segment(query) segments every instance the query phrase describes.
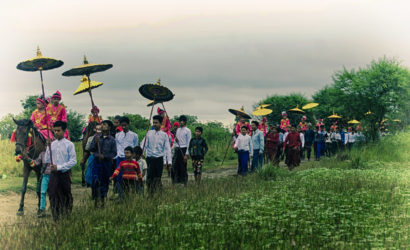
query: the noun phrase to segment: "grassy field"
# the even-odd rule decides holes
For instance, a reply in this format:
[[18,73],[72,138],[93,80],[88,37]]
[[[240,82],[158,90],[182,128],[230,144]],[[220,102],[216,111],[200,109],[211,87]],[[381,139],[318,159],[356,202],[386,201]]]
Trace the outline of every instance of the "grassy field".
[[56,224],[49,220],[27,220],[25,224],[19,224],[0,232],[0,245],[6,248],[48,249],[52,248],[73,249],[127,248],[186,249],[208,248],[228,249],[295,248],[383,248],[404,249],[410,247],[409,231],[410,227],[410,168],[409,164],[410,133],[401,133],[394,137],[386,138],[378,144],[354,149],[348,154],[342,154],[336,157],[316,162],[305,163],[294,171],[268,166],[258,173],[244,177],[227,177],[205,180],[200,187],[190,186],[186,188],[179,186],[165,190],[161,196],[151,199],[144,197],[134,197],[122,203],[109,203],[105,209],[94,209],[90,201],[83,201],[82,205],[75,207],[71,217]]

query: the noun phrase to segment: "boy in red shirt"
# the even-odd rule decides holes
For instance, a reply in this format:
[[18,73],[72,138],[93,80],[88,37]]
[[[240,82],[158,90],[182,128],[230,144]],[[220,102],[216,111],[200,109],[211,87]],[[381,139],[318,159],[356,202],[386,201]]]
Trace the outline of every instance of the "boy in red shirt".
[[143,185],[142,174],[138,162],[132,159],[133,153],[133,148],[129,146],[125,148],[124,153],[126,160],[121,162],[120,163],[110,179],[112,180],[122,171],[122,187],[125,194],[127,194],[131,191],[139,192],[139,191]]
[[292,125],[291,130],[291,131],[287,136],[284,142],[284,149],[288,142],[288,148],[287,157],[288,161],[287,163],[289,170],[291,170],[295,167],[299,165],[300,159],[299,146],[300,148],[301,143],[300,134],[295,130],[297,129],[293,126]]

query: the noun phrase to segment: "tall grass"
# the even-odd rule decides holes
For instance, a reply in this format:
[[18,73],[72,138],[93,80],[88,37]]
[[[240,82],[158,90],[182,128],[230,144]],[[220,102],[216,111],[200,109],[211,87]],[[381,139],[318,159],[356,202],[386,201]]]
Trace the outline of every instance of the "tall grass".
[[[69,249],[130,248],[179,249],[216,248],[220,249],[301,248],[389,248],[404,249],[409,247],[409,186],[410,172],[407,152],[392,153],[398,148],[410,147],[410,133],[405,133],[387,140],[379,144],[369,146],[365,149],[354,149],[348,156],[347,160],[339,161],[336,157],[331,160],[310,163],[292,172],[269,165],[258,173],[244,177],[228,177],[204,180],[199,188],[193,185],[186,188],[179,186],[165,189],[161,196],[151,199],[144,197],[134,197],[119,203],[110,202],[105,209],[94,209],[91,202],[86,199],[80,205],[75,207],[71,217],[54,223],[50,220],[29,219],[0,233],[0,245],[6,248],[20,248],[43,249],[56,248]],[[358,167],[352,164],[353,157],[360,157]],[[395,157],[377,155],[382,150],[385,155],[394,153]],[[394,145],[390,140],[399,141]]]

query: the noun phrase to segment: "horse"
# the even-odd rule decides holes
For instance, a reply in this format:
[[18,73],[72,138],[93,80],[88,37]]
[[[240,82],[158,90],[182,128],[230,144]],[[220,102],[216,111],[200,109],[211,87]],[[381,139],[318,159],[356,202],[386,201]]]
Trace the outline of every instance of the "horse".
[[[15,143],[16,141],[15,151],[16,155],[22,155],[22,159],[24,164],[23,175],[23,181],[21,193],[21,198],[19,207],[17,215],[24,215],[24,200],[27,187],[28,178],[32,169],[35,173],[37,178],[37,185],[36,189],[38,200],[38,209],[40,208],[40,204],[41,172],[41,165],[36,165],[32,168],[27,160],[31,159],[33,160],[38,158],[41,152],[44,152],[46,149],[46,143],[44,139],[38,130],[34,126],[32,121],[28,119],[17,120],[13,119],[18,128],[15,131]],[[30,132],[32,136],[30,145],[28,145],[29,136]]]
[[87,125],[82,141],[82,148],[83,156],[80,164],[82,172],[82,186],[86,186],[85,176],[86,164],[88,159],[90,155],[90,152],[87,150],[85,148],[90,137],[95,135],[95,128],[98,123],[94,121],[92,122],[91,122]]

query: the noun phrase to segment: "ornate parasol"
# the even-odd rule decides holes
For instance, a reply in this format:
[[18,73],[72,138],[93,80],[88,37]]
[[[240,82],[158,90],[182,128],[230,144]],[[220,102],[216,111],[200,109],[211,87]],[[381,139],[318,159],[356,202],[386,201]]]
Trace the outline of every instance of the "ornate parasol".
[[93,99],[91,90],[92,88],[91,83],[90,74],[104,71],[109,69],[113,67],[113,65],[111,64],[90,64],[87,59],[85,55],[84,58],[84,64],[73,68],[61,74],[64,76],[74,76],[85,75],[88,79],[88,88],[87,90],[90,96],[92,108],[93,107],[95,106]]
[[314,108],[318,106],[320,104],[318,103],[309,103],[305,105],[301,108],[305,110]]
[[370,110],[369,111],[364,114],[366,115],[371,115],[372,113]]
[[272,105],[273,104],[262,104],[262,102],[260,102],[260,104],[256,109],[256,110],[268,107]]
[[342,118],[342,117],[334,113],[332,115],[328,116],[328,118],[333,119],[338,119]]
[[147,107],[149,107],[157,104],[161,102],[155,101],[150,101],[147,105]]
[[306,112],[298,108],[298,104],[297,107],[287,110],[290,112],[296,113],[303,114]]
[[[39,46],[37,46],[37,56],[19,63],[17,66],[17,69],[25,71],[36,72],[34,71],[39,71],[40,73],[41,84],[42,90],[42,95],[45,102],[45,95],[43,79],[42,71],[45,70],[49,70],[57,68],[63,65],[63,61],[56,59],[46,57],[42,56]],[[45,114],[47,126],[47,133],[50,137],[48,122],[48,117],[45,110]],[[50,161],[52,165],[53,163],[51,149],[51,145],[49,145],[50,157]]]
[[234,109],[228,109],[229,112],[237,116],[242,117],[246,119],[251,119],[251,116],[246,113],[245,112],[243,107],[240,107],[242,108],[238,110]]
[[160,79],[159,78],[156,84],[146,84],[142,85],[139,89],[140,94],[144,97],[150,100],[157,102],[157,103],[169,101],[173,99],[174,95],[168,88],[161,85]]
[[395,119],[391,121],[397,122],[401,122],[402,121],[398,119]]
[[354,119],[349,121],[348,120],[348,124],[359,124],[360,122]]
[[88,92],[90,88],[93,89],[98,87],[104,84],[101,82],[91,81],[90,86],[88,82],[88,77],[84,75],[83,76],[81,80],[81,83],[77,89],[73,94],[73,95],[77,95],[86,92]]
[[273,112],[273,110],[264,108],[259,108],[252,112],[252,115],[259,116],[264,116],[269,114]]

